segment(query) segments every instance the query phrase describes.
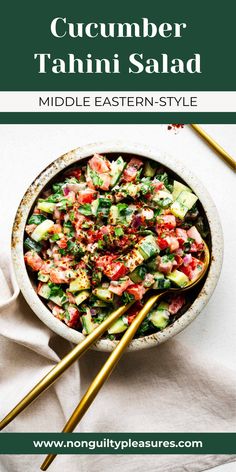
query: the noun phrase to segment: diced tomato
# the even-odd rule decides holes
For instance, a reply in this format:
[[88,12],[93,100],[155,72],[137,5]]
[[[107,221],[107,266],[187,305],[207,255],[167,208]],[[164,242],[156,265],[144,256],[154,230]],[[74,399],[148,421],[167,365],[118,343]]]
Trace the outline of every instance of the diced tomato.
[[176,226],[176,220],[175,216],[170,214],[171,215],[162,215],[159,217],[158,218],[158,222],[161,222],[158,224],[161,224],[164,228],[165,229],[174,229]]
[[100,186],[99,184],[99,188],[101,188],[103,190],[109,190],[109,189],[111,182],[111,176],[107,173],[101,173],[100,176],[102,182]]
[[168,237],[164,238],[158,237],[157,240],[158,245],[161,250],[163,250],[169,247],[169,244]]
[[63,270],[58,269],[56,268],[52,268],[50,272],[50,279],[52,283],[58,284],[62,283],[66,283],[68,279],[67,280],[66,272]]
[[170,249],[171,254],[172,253],[176,251],[179,247],[179,245],[178,241],[176,237],[170,236],[170,247],[169,245]]
[[177,255],[175,255],[175,268],[176,268],[182,265],[183,261],[183,258],[181,256]]
[[124,181],[129,182],[133,181],[136,179],[137,173],[139,169],[143,164],[144,163],[140,160],[136,158],[132,158],[125,169],[123,173],[122,178]]
[[33,232],[37,225],[35,224],[29,224],[31,225],[26,225],[25,229],[26,233],[30,236]]
[[33,271],[39,271],[41,268],[43,264],[43,261],[41,257],[34,251],[29,251],[25,253],[24,258],[25,261],[28,266],[30,266]]
[[173,266],[173,262],[171,261],[163,262],[161,257],[159,257],[157,258],[158,262],[158,270],[163,273],[165,274],[169,274],[172,270]]
[[45,274],[49,274],[53,265],[53,261],[49,259],[45,261],[43,261],[43,264],[41,268],[41,272]]
[[136,317],[137,315],[138,314],[134,314],[132,315],[128,315],[127,320],[128,318],[128,324],[130,325]]
[[137,168],[138,169],[140,169],[142,167],[143,163],[140,159],[136,158],[131,158],[131,159],[128,164],[128,166],[133,166]]
[[180,245],[184,244],[186,242],[188,238],[187,231],[181,228],[176,228],[176,236]]
[[68,298],[69,303],[75,304],[75,298],[73,294],[71,292],[67,291],[66,293]]
[[109,172],[110,168],[110,164],[108,160],[102,156],[98,154],[94,154],[94,155],[88,162],[89,165],[91,169],[100,174],[104,173]]
[[139,302],[141,301],[138,301],[134,303],[130,309],[129,308],[127,319],[128,317],[128,324],[130,325],[134,319],[138,314],[142,308],[143,305]]
[[55,305],[51,308],[52,310],[52,314],[58,319],[62,319],[64,312],[64,310],[60,307],[54,304]]
[[137,172],[137,168],[133,166],[127,166],[123,173],[122,178],[125,182],[131,182],[135,180],[136,178]]
[[74,168],[76,169],[72,169],[66,172],[65,175],[68,177],[74,177],[78,180],[80,180],[80,178],[82,174],[82,170],[79,168]]
[[126,291],[130,294],[134,296],[135,300],[141,300],[146,291],[142,284],[134,284],[129,287],[128,287]]
[[187,233],[188,237],[194,239],[194,240],[197,245],[202,244],[203,241],[201,236],[199,232],[195,226],[192,226],[188,231],[187,229]]
[[115,255],[105,255],[103,256],[99,256],[96,260],[96,266],[102,270],[102,271],[113,262],[116,257]]
[[61,211],[57,208],[56,207],[53,213],[53,219],[57,221],[60,221],[64,219],[64,216],[62,211]]
[[95,190],[95,187],[93,183],[91,178],[87,176],[86,175],[86,180],[87,186],[91,189]]
[[180,270],[186,274],[189,278],[190,280],[194,280],[194,279],[199,277],[205,266],[205,265],[203,262],[196,258],[192,257],[191,260],[191,261],[187,266],[183,265],[181,266]]
[[54,259],[54,263],[56,266],[66,270],[67,269],[74,264],[74,256],[72,255],[67,255],[62,257],[60,255],[59,257]]
[[94,190],[90,189],[86,189],[84,190],[79,192],[77,199],[80,204],[91,203],[96,197],[96,192]]
[[168,233],[165,237],[158,237],[157,240],[159,246],[161,250],[163,250],[167,248],[169,248],[172,253],[179,249],[179,243],[176,237],[171,235],[173,234],[172,233]]
[[180,268],[181,272],[183,272],[191,281],[192,277],[192,269],[190,264],[187,266],[182,265]]
[[154,187],[154,192],[158,192],[159,190],[163,189],[164,185],[163,182],[156,180],[152,182],[152,184]]
[[181,309],[185,302],[185,299],[183,295],[179,295],[175,297],[174,296],[172,300],[171,301],[170,305],[169,303],[168,311],[173,315],[175,314]]
[[73,306],[69,306],[67,310],[67,312],[69,315],[70,319],[67,319],[67,317],[64,318],[65,323],[71,328],[77,325],[79,318],[79,312],[77,308]]
[[128,270],[126,266],[121,262],[112,262],[112,263],[107,266],[107,267],[103,269],[104,274],[109,278],[114,281],[119,279],[124,276],[128,273]]
[[60,249],[65,249],[67,246],[67,239],[64,235],[62,238],[57,241],[56,241],[58,246],[59,246]]
[[192,265],[192,269],[191,280],[193,280],[199,277],[201,273],[204,269],[205,265],[203,262],[198,259],[193,257],[191,265]]
[[121,281],[117,281],[117,286],[114,282],[116,281],[112,281],[109,287],[109,290],[119,296],[121,296],[124,291],[131,285],[134,283],[127,277],[127,280]]
[[99,231],[99,236],[102,235],[100,236],[113,232],[113,227],[110,225],[106,225],[105,227],[105,225],[101,227]]
[[62,226],[59,224],[54,224],[54,226],[52,226],[52,227],[48,232],[51,234],[61,233],[62,231]]

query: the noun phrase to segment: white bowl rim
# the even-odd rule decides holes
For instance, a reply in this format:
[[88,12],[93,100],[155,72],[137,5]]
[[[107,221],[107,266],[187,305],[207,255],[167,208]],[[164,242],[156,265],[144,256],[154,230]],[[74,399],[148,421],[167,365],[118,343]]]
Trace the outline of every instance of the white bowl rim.
[[[53,317],[49,309],[45,306],[36,293],[32,285],[25,266],[23,254],[23,244],[24,230],[29,213],[38,195],[48,182],[64,169],[73,164],[96,153],[126,153],[148,158],[154,160],[167,167],[183,179],[197,195],[204,208],[210,226],[212,243],[212,262],[205,283],[197,297],[187,311],[171,325],[159,332],[133,340],[127,350],[132,351],[153,347],[167,340],[180,332],[196,318],[208,302],[215,288],[219,278],[223,259],[223,234],[217,210],[208,192],[200,181],[182,162],[178,161],[168,154],[152,146],[115,140],[117,141],[100,142],[86,145],[69,152],[58,158],[45,168],[29,187],[24,196],[18,208],[13,226],[12,241],[12,256],[14,269],[19,286],[27,302],[38,317],[54,332],[71,342],[77,344],[84,339],[82,333],[70,328],[59,320]],[[109,339],[101,339],[92,347],[97,350],[108,352],[113,350],[118,343]]]

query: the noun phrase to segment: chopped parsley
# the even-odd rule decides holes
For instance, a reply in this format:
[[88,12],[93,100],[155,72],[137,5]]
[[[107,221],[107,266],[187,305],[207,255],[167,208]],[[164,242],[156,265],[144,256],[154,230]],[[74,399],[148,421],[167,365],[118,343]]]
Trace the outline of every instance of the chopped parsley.
[[92,213],[91,204],[86,203],[86,204],[81,205],[78,210],[80,213],[86,216],[88,216],[92,215]]

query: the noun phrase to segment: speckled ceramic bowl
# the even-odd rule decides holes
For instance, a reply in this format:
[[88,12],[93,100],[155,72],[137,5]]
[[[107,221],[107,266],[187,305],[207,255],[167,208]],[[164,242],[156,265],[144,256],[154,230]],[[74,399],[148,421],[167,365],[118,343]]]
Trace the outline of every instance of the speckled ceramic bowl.
[[[186,312],[171,325],[159,332],[140,338],[134,339],[129,346],[129,350],[137,350],[155,346],[167,340],[181,331],[192,322],[206,305],[214,290],[220,274],[222,262],[223,246],[222,230],[216,208],[210,196],[199,180],[181,163],[155,149],[138,144],[128,144],[117,142],[97,143],[78,148],[60,157],[47,167],[33,182],[25,194],[19,206],[15,219],[12,236],[12,254],[15,271],[18,283],[25,298],[38,317],[52,330],[64,338],[74,343],[80,343],[84,337],[81,333],[68,327],[62,322],[54,317],[35,292],[34,285],[27,272],[23,256],[23,246],[24,230],[28,216],[36,199],[42,190],[57,174],[71,165],[93,155],[95,152],[103,154],[111,153],[132,154],[154,160],[168,168],[187,183],[198,197],[203,207],[209,224],[211,236],[211,252],[212,258],[210,268],[204,284]],[[94,348],[101,351],[112,351],[117,342],[106,339],[102,339],[97,342]]]

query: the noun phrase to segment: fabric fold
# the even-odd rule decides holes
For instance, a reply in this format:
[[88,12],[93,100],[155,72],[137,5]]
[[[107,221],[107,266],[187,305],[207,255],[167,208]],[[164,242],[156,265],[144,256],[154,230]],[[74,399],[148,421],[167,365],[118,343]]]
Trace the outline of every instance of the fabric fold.
[[[208,356],[207,359],[194,345],[191,350],[184,342],[183,338],[175,338],[157,348],[125,354],[110,378],[88,411],[76,431],[89,432],[181,432],[234,431],[236,422],[236,406],[235,399],[236,371]],[[37,318],[18,291],[9,271],[6,278],[6,267],[10,267],[9,262],[0,273],[0,393],[1,417],[7,414],[35,384],[72,348],[71,344],[53,333]],[[90,351],[66,371],[61,378],[44,393],[6,428],[7,432],[52,431],[61,431],[65,423],[77,405],[82,395],[106,359],[108,354]],[[119,472],[121,468],[127,472],[146,470],[158,472],[201,472],[217,465],[235,460],[235,456],[210,455],[200,456],[172,455],[128,456],[85,456],[67,455],[57,457],[49,470],[56,472],[62,468],[66,472],[86,472],[91,469],[95,472],[108,472],[112,466],[113,472]],[[39,470],[43,456],[13,456],[0,457],[0,472],[33,472]]]

